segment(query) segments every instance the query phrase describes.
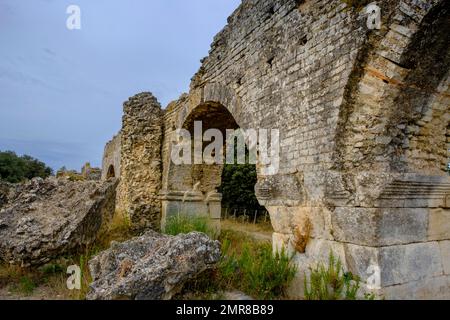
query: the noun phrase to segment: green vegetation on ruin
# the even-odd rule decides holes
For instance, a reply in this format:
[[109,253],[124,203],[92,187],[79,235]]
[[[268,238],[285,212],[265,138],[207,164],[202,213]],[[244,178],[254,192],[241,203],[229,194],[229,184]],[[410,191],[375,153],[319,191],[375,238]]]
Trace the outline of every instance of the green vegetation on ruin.
[[2,180],[11,183],[17,183],[37,177],[46,178],[52,174],[52,169],[47,166],[42,162],[32,157],[27,155],[19,156],[15,153],[11,151],[7,151],[5,152],[0,152],[0,180]]

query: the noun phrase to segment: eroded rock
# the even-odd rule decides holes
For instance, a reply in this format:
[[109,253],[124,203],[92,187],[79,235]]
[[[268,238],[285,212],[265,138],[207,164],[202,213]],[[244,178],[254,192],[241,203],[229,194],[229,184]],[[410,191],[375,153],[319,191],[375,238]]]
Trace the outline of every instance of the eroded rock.
[[81,246],[91,244],[95,239],[103,223],[111,219],[114,214],[117,181],[112,180],[102,183],[93,181],[77,182],[61,179],[50,178],[45,180],[37,178],[23,184],[15,185],[9,193],[8,201],[0,210],[0,259],[13,264],[19,264],[25,266],[43,264],[58,256],[69,252]]
[[196,232],[185,235],[172,236],[162,235],[153,231],[149,231],[143,235],[123,243],[113,243],[111,248],[100,254],[89,262],[89,266],[93,281],[90,292],[86,298],[93,300],[111,300],[122,299],[145,300],[168,300],[181,290],[183,285],[186,281],[195,277],[202,272],[214,266],[220,260],[220,242],[209,239],[206,235]]
[[0,182],[0,209],[8,202],[9,194],[9,193],[11,189],[11,185],[8,183],[1,181]]

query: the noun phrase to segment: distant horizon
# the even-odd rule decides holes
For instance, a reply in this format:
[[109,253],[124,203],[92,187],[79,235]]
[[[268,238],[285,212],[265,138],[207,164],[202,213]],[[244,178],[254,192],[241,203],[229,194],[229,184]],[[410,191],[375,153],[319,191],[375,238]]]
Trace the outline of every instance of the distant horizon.
[[[241,0],[193,0],[188,3],[178,0],[170,2],[162,0],[149,1],[137,0],[130,4],[122,0],[72,1],[37,0],[33,1],[0,0],[0,151],[12,151],[21,156],[26,154],[38,159],[56,171],[64,166],[69,170],[79,170],[87,161],[94,167],[101,167],[104,146],[121,129],[122,105],[130,97],[141,92],[152,92],[165,109],[169,103],[189,91],[190,80],[200,67],[200,60],[207,55],[214,37],[227,23],[227,18],[240,4]],[[73,3],[81,8],[81,30],[69,30],[65,24],[69,16],[66,8]]]

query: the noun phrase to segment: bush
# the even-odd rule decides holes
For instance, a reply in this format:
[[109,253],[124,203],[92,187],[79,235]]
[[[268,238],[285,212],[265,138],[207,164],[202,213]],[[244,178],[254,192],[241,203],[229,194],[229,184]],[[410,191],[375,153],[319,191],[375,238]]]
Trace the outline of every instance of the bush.
[[254,298],[261,299],[279,299],[284,297],[285,291],[293,279],[296,273],[296,269],[291,262],[291,258],[283,252],[275,255],[273,253],[271,244],[267,242],[256,242],[252,240],[247,236],[239,232],[227,230],[222,233],[219,239],[222,243],[222,256],[220,261],[215,269],[206,271],[194,279],[185,284],[183,291],[177,298],[181,300],[190,299],[222,299],[223,292],[238,290]]
[[360,288],[360,279],[349,272],[345,272],[342,266],[340,259],[336,259],[332,252],[330,254],[328,266],[320,264],[315,268],[311,270],[309,282],[305,276],[304,286],[305,290],[305,298],[308,300],[356,300],[359,288]]
[[243,252],[239,255],[235,255],[225,256],[222,260],[219,268],[224,280],[229,279],[230,284],[253,297],[260,299],[272,299],[283,296],[287,287],[294,277],[296,272],[295,268],[291,263],[291,258],[286,255],[284,251],[280,253],[273,254],[272,247],[269,243],[257,246],[246,243],[243,247]]
[[5,152],[0,152],[0,179],[12,183],[18,183],[28,179],[31,179],[37,177],[46,178],[52,174],[52,169],[48,167],[42,162],[27,155],[19,157],[14,152],[9,151]]
[[260,205],[255,194],[255,185],[257,182],[256,166],[248,164],[240,165],[234,165],[226,164],[222,174],[222,184],[218,191],[223,194],[222,205],[229,208],[245,208],[251,210],[260,210],[264,208]]

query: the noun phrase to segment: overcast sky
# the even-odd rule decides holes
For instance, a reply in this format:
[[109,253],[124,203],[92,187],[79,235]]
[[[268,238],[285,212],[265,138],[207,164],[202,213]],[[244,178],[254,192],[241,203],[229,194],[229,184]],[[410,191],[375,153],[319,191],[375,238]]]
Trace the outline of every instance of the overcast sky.
[[[0,151],[11,150],[21,154],[25,153],[38,158],[57,170],[62,166],[79,170],[84,162],[90,161],[94,166],[100,166],[104,145],[121,128],[122,103],[130,96],[143,91],[152,91],[163,106],[188,91],[190,80],[199,67],[201,58],[207,55],[214,35],[225,26],[227,17],[237,8],[241,0],[4,0],[0,0]],[[68,30],[66,26],[67,15],[66,10],[71,3],[81,7],[81,30]]]

